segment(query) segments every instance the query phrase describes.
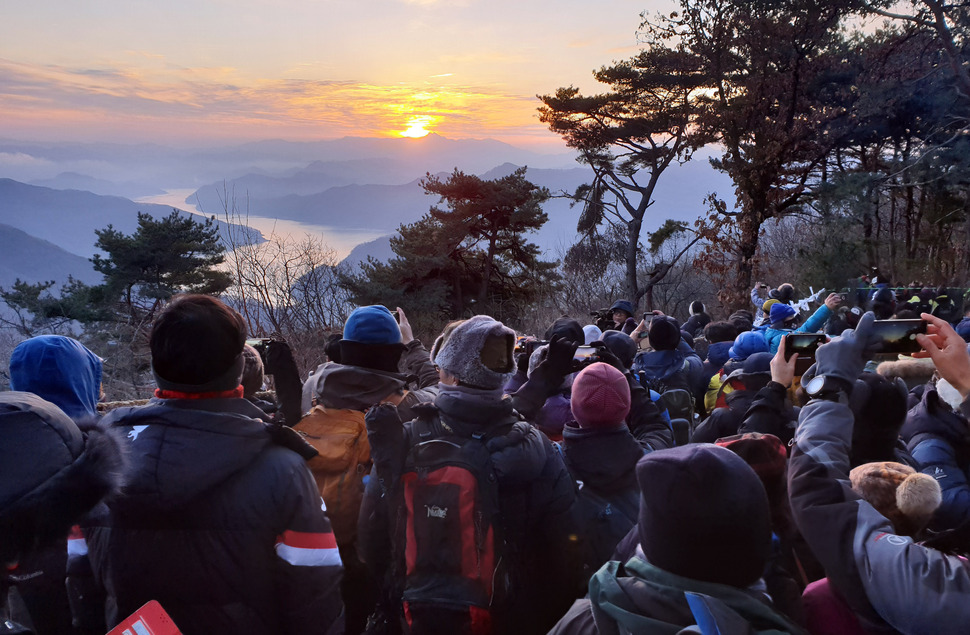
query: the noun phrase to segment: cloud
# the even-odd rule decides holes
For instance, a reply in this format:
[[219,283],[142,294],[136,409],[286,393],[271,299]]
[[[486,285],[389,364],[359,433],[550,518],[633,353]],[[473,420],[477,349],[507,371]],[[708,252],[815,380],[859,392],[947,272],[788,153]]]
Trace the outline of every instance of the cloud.
[[510,94],[500,86],[459,84],[448,74],[412,84],[379,85],[366,82],[290,79],[243,80],[232,68],[170,68],[151,73],[127,67],[76,67],[26,64],[0,59],[0,135],[16,136],[18,129],[46,126],[72,126],[108,122],[120,134],[153,128],[193,134],[204,128],[214,135],[247,137],[302,134],[318,138],[351,135],[371,136],[394,135],[406,129],[415,116],[429,122],[429,129],[447,136],[499,136],[539,128],[535,119],[535,96]]

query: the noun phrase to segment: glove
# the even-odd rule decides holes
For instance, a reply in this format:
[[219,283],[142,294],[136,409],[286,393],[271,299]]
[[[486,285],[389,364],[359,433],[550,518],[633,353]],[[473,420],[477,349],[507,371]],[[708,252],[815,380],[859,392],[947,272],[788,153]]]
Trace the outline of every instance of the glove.
[[843,333],[841,338],[822,345],[817,349],[813,375],[834,376],[853,384],[865,368],[867,353],[870,347],[869,337],[875,317],[872,312],[867,312],[860,320],[856,330],[848,330]]
[[403,424],[396,406],[388,403],[379,403],[368,410],[365,416],[365,421],[369,443],[371,447],[371,456],[377,471],[378,477],[385,488],[389,488],[395,482],[402,472],[407,451]]
[[591,359],[592,363],[599,362],[608,364],[625,374],[627,370],[617,356],[606,346],[605,342],[600,341],[596,341],[589,344],[598,350]]
[[[547,377],[557,385],[561,384],[567,375],[573,372],[574,358],[578,344],[565,339],[561,336],[557,335],[550,340],[546,358],[540,365]],[[558,382],[553,381],[558,378]]]

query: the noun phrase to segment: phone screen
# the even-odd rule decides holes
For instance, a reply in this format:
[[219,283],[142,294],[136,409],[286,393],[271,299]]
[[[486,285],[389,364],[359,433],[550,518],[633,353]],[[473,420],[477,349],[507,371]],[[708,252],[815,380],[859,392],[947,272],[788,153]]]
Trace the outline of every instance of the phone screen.
[[801,356],[809,356],[814,357],[815,353],[819,346],[825,342],[826,338],[825,334],[813,333],[790,333],[785,336],[785,347],[786,357],[789,358],[794,354]]
[[873,354],[898,353],[909,354],[923,350],[916,340],[916,334],[927,332],[927,322],[917,319],[897,320],[877,320],[873,323],[870,338],[870,342],[874,344],[872,350]]
[[574,360],[583,361],[591,357],[596,354],[597,348],[590,346],[579,346],[576,351],[574,355]]

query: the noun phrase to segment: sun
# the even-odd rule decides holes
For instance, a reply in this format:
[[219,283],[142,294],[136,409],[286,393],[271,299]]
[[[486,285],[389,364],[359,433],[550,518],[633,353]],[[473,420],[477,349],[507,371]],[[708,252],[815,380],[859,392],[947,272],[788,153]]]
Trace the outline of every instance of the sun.
[[435,120],[429,116],[420,115],[416,116],[412,116],[407,123],[407,129],[399,133],[401,137],[414,138],[419,138],[424,137],[431,132],[427,129]]

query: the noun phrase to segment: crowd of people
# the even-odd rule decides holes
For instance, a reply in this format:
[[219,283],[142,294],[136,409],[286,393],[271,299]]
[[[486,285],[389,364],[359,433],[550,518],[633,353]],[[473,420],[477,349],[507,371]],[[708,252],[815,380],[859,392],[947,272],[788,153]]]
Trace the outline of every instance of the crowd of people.
[[[249,339],[241,315],[214,297],[178,295],[157,316],[149,339],[156,390],[148,404],[100,411],[102,361],[76,340],[55,334],[20,342],[10,360],[11,391],[0,394],[0,435],[6,455],[0,463],[0,633],[105,633],[154,600],[185,635],[304,633],[392,634],[580,633],[961,633],[970,625],[970,315],[946,290],[893,291],[889,286],[796,299],[793,285],[752,289],[752,307],[717,321],[696,301],[683,322],[655,310],[637,317],[633,302],[620,299],[592,325],[561,316],[543,334],[523,335],[484,314],[446,324],[429,350],[413,333],[404,310],[373,306],[356,308],[316,369],[302,378],[286,341]],[[921,319],[917,353],[875,355],[877,319]],[[825,333],[808,355],[794,351],[795,334]]]

